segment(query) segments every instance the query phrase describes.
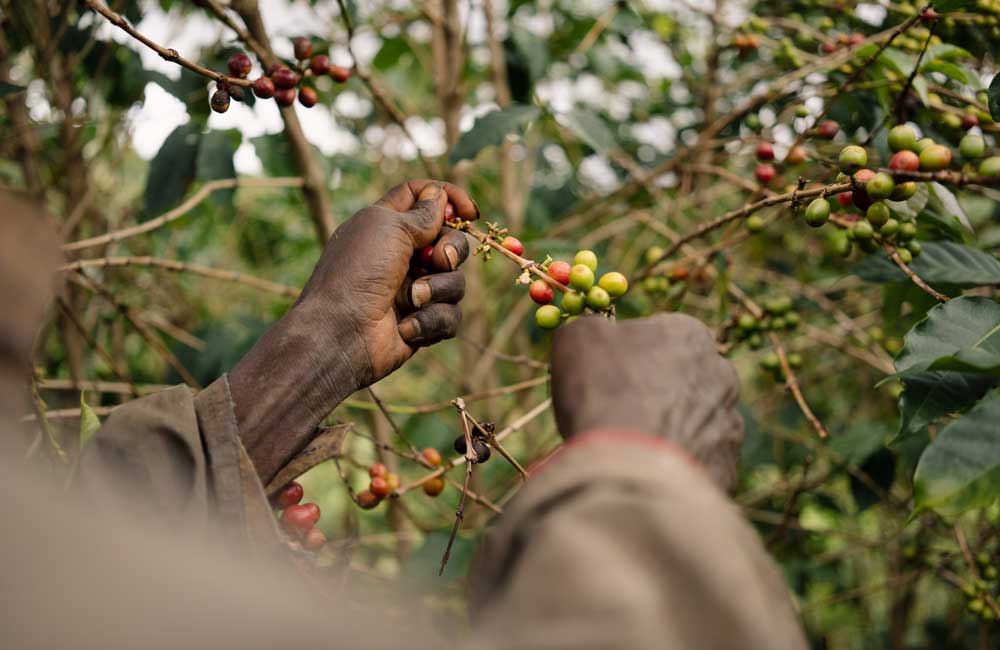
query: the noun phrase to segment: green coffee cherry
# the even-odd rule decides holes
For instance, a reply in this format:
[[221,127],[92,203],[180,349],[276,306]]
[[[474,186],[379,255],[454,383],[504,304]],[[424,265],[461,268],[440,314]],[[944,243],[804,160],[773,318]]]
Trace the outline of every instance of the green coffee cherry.
[[[571,291],[564,294],[561,301],[562,308],[567,314],[576,315],[583,312],[585,305],[585,295],[578,291]],[[655,282],[656,278],[647,278]]]
[[757,333],[753,333],[748,339],[748,344],[751,349],[758,349],[762,347],[764,342],[763,337]]
[[859,221],[851,226],[850,231],[852,233],[855,240],[860,242],[864,241],[868,241],[872,239],[874,235],[874,230],[871,224],[866,221]]
[[897,235],[900,229],[900,222],[890,217],[880,228],[879,232],[884,238],[891,239]]
[[846,145],[840,152],[838,159],[839,168],[845,173],[850,174],[868,165],[868,155],[864,148],[856,145]]
[[786,320],[782,317],[775,317],[771,323],[771,329],[776,330],[781,330],[786,328]]
[[577,252],[572,263],[577,266],[581,264],[589,267],[592,272],[596,272],[598,264],[598,259],[596,254],[590,250],[582,250]]
[[864,186],[865,191],[871,199],[875,200],[888,198],[892,193],[895,188],[895,180],[888,174],[881,172],[874,175]]
[[875,227],[879,227],[887,223],[891,216],[889,208],[882,202],[874,203],[866,210],[866,217],[869,223]]
[[803,364],[803,359],[801,354],[792,352],[787,355],[787,361],[790,367],[794,369],[800,368]]
[[772,314],[778,315],[783,314],[791,310],[793,306],[793,302],[789,296],[780,296],[775,298],[768,300],[765,306],[766,311]]
[[628,282],[625,276],[618,272],[611,272],[603,274],[598,283],[599,287],[605,290],[613,300],[625,294],[628,288]]
[[904,248],[897,248],[896,252],[900,260],[905,264],[909,264],[912,260],[912,254],[908,249]]
[[979,173],[984,176],[993,176],[1000,175],[1000,156],[993,156],[988,158],[987,158],[980,163],[979,169]]
[[543,329],[556,329],[561,323],[562,314],[559,308],[553,305],[544,305],[537,309],[535,315],[536,324]]
[[813,227],[820,227],[826,223],[830,214],[830,203],[824,198],[815,198],[807,207],[805,213],[805,220],[807,224]]
[[917,141],[915,145],[912,150],[919,154],[928,147],[932,145],[936,144],[932,138],[926,137]]
[[834,254],[845,258],[851,255],[853,246],[851,241],[848,237],[846,233],[842,233],[838,232],[831,240],[831,246]]
[[913,257],[919,256],[922,252],[922,246],[918,240],[914,239],[906,243],[906,249],[911,253]]
[[768,371],[774,371],[780,368],[780,361],[778,356],[775,352],[770,352],[765,355],[759,360],[759,364],[762,369]]
[[784,315],[785,325],[787,329],[795,329],[800,325],[801,321],[801,317],[797,312],[793,311],[789,311]]
[[746,219],[745,223],[747,230],[753,233],[759,232],[764,229],[765,225],[763,218],[758,215],[751,215]]
[[599,286],[592,286],[586,294],[586,305],[597,312],[608,308],[611,302],[611,297],[606,290]]
[[919,156],[920,162],[920,169],[923,171],[937,171],[945,169],[950,165],[952,157],[952,152],[948,147],[937,144],[933,144],[928,146],[921,151]]
[[754,330],[758,324],[756,319],[752,314],[746,313],[742,313],[737,320],[737,326],[742,330],[749,332]]
[[644,254],[644,260],[647,266],[654,264],[660,260],[665,252],[664,249],[658,246],[649,247]]
[[570,271],[570,286],[575,289],[584,292],[588,291],[594,284],[595,279],[593,270],[588,266],[584,264],[575,264]]
[[917,137],[915,131],[907,125],[903,124],[894,127],[889,131],[888,138],[888,142],[890,147],[894,152],[902,150],[915,150],[917,143]]
[[900,226],[898,237],[899,241],[909,241],[916,237],[917,231],[916,225],[912,222],[903,222]]
[[967,134],[961,140],[959,144],[959,151],[963,158],[970,160],[981,158],[985,152],[985,141],[982,136],[973,134]]
[[893,201],[905,201],[912,197],[917,192],[917,183],[912,181],[901,183],[896,185],[889,198]]

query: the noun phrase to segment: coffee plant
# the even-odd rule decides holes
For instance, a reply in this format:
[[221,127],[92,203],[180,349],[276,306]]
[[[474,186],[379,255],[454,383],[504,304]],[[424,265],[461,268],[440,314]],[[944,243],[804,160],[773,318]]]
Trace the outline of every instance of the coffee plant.
[[[336,225],[404,178],[445,178],[468,189],[484,215],[479,222],[447,221],[473,241],[459,338],[422,351],[399,372],[339,405],[305,456],[292,461],[267,488],[291,550],[333,581],[345,567],[403,585],[446,615],[461,607],[460,586],[479,532],[517,490],[529,467],[560,445],[550,410],[546,359],[553,328],[583,313],[623,319],[681,310],[708,323],[742,376],[746,437],[736,501],[784,570],[816,648],[987,648],[1000,644],[1000,302],[1000,141],[1000,1],[938,0],[929,3],[835,0],[494,1],[354,2],[223,0],[0,0],[0,182],[45,200],[65,238],[64,291],[39,333],[34,384],[37,438],[24,444],[30,461],[66,477],[102,417],[124,402],[178,382],[203,387],[230,368],[294,299]],[[428,266],[432,250],[416,254],[412,264]]]

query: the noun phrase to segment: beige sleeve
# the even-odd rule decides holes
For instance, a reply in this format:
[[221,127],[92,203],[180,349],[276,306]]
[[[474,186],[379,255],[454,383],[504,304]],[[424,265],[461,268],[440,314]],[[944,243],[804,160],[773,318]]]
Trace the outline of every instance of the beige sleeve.
[[604,436],[570,444],[536,472],[486,539],[481,562],[472,575],[475,635],[489,648],[536,648],[725,649],[766,648],[773,650],[806,648],[806,643],[786,586],[755,533],[724,494],[689,459],[650,437]]

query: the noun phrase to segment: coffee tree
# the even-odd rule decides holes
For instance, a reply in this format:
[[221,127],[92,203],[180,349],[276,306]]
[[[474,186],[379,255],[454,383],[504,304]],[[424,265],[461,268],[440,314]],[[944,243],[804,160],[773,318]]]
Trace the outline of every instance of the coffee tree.
[[[26,442],[29,459],[69,476],[79,450],[114,406],[175,381],[201,387],[229,368],[294,298],[335,225],[405,177],[447,178],[468,188],[481,207],[481,222],[448,221],[475,240],[460,338],[421,353],[402,371],[340,405],[314,443],[267,487],[291,548],[324,575],[352,566],[401,583],[420,582],[422,598],[449,612],[478,532],[517,489],[526,467],[559,446],[547,399],[548,331],[585,312],[626,319],[666,311],[687,311],[716,328],[719,348],[741,370],[747,435],[737,501],[783,567],[812,638],[828,647],[991,647],[1000,636],[997,580],[1000,524],[1000,263],[994,254],[1000,242],[1000,77],[995,76],[1000,32],[1000,3],[991,0],[857,3],[843,0],[760,2],[481,2],[357,3],[92,0],[70,3],[4,1],[0,62],[2,181],[45,200],[63,228],[66,290],[40,334],[34,388],[38,439]],[[136,153],[130,133],[157,101],[183,107],[186,115],[147,162]],[[183,51],[169,41],[189,27],[206,36]],[[248,124],[264,116],[276,128],[254,134]],[[241,155],[260,169],[237,174]]]

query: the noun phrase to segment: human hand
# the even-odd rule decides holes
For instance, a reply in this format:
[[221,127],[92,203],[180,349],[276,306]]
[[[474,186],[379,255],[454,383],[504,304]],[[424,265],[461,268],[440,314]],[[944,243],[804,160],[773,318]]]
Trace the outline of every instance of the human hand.
[[597,316],[583,317],[556,332],[552,354],[552,389],[555,413],[561,435],[568,441],[579,434],[598,429],[628,429],[666,438],[700,462],[717,482],[726,489],[735,481],[739,449],[743,438],[742,420],[735,409],[739,392],[738,376],[730,363],[718,355],[710,330],[694,318],[680,314],[662,314],[648,318],[616,322]]

